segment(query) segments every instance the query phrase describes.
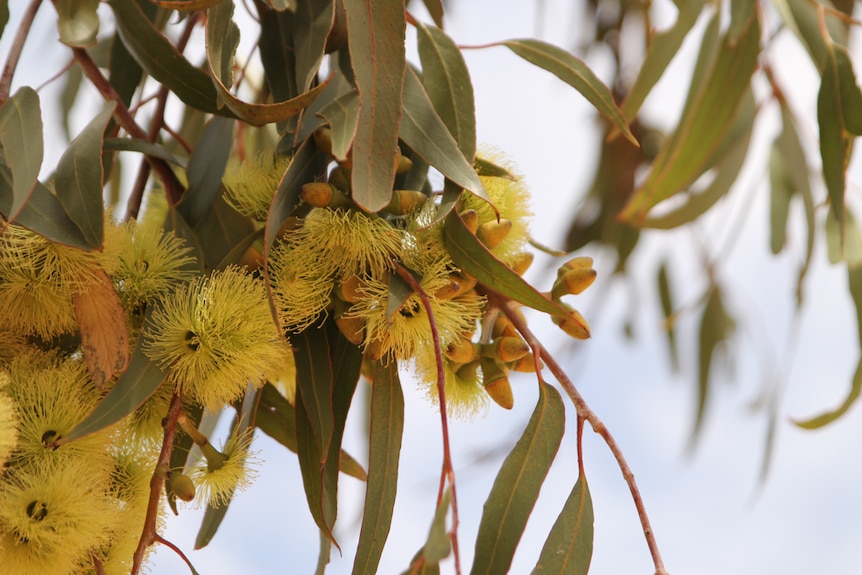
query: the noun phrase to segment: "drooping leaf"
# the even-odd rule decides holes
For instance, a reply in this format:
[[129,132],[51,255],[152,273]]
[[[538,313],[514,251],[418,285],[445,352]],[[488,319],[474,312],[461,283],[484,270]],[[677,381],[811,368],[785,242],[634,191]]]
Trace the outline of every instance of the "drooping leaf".
[[[850,410],[862,393],[862,360],[858,364],[852,380],[850,391],[842,403],[836,408],[806,420],[793,420],[796,425],[805,429],[817,429],[825,426],[837,420]],[[850,286],[857,310],[857,324],[862,326],[862,318],[860,312],[862,308],[862,267],[849,268]]]
[[560,305],[543,295],[510,268],[491,253],[466,226],[458,213],[454,209],[446,218],[444,230],[444,241],[448,252],[454,263],[461,269],[477,278],[480,284],[525,305],[552,315],[566,315],[567,313]]
[[270,123],[281,122],[298,114],[312,102],[325,87],[327,82],[323,82],[317,86],[289,100],[268,104],[256,104],[245,102],[234,95],[230,90],[235,53],[239,43],[239,30],[232,18],[234,6],[232,2],[223,2],[208,9],[206,32],[207,59],[213,82],[218,93],[219,103],[225,106],[240,119],[254,126],[260,126]]
[[862,135],[862,91],[857,84],[856,77],[851,59],[847,49],[839,44],[833,43],[833,48],[838,79],[841,104],[841,111],[844,121],[845,129],[853,135]]
[[331,363],[329,342],[325,330],[310,328],[292,337],[292,341],[297,373],[297,388],[301,390],[306,417],[319,453],[322,458],[319,463],[324,464],[328,455],[334,426],[332,401],[334,383]]
[[15,92],[0,108],[0,146],[4,154],[4,162],[9,172],[10,184],[8,188],[8,197],[1,197],[3,213],[9,221],[16,220],[21,209],[27,201],[36,184],[43,157],[43,136],[41,112],[38,94],[32,88],[24,86]]
[[734,322],[725,307],[721,291],[717,286],[710,286],[700,323],[698,339],[698,375],[697,400],[694,424],[692,434],[692,446],[699,436],[703,423],[709,396],[709,390],[712,368],[717,355],[728,342],[734,328]]
[[205,262],[209,268],[215,268],[223,262],[227,262],[231,254],[235,254],[236,246],[246,242],[255,232],[254,225],[250,218],[241,214],[224,200],[223,196],[219,195],[194,230],[203,250]]
[[100,269],[98,280],[88,284],[86,289],[77,293],[73,297],[74,311],[80,334],[82,350],[91,380],[100,389],[104,389],[108,382],[118,373],[126,369],[129,363],[129,335],[122,304],[110,278]]
[[534,39],[507,40],[503,44],[515,53],[529,62],[552,73],[582,94],[598,111],[615,125],[635,146],[639,144],[629,129],[628,122],[615,102],[609,89],[582,60],[562,48]]
[[[822,9],[816,5],[825,3],[819,1],[815,2],[808,0],[775,0],[775,4],[784,21],[790,29],[795,31],[811,56],[812,61],[821,73],[824,68],[828,50],[827,40],[823,35],[820,27],[818,11]],[[825,15],[826,26],[830,38],[842,45],[847,46],[847,35],[846,30],[838,16],[828,11]]]
[[149,359],[143,351],[144,336],[139,338],[127,369],[93,411],[68,433],[58,441],[59,446],[99,431],[119,421],[130,414],[147,400],[163,382],[167,374],[167,369],[163,369]]
[[334,8],[334,0],[298,0],[295,12],[294,43],[296,65],[297,85],[300,91],[308,90],[312,85],[313,81],[316,76],[325,51],[327,37],[332,27],[335,13]]
[[417,22],[418,50],[422,68],[422,81],[435,110],[454,138],[465,158],[472,160],[475,154],[476,144],[475,107],[472,83],[463,55],[451,38],[438,28],[428,26]]
[[396,274],[392,273],[389,278],[389,290],[385,314],[387,321],[391,321],[393,317],[404,305],[407,300],[414,292],[411,286],[403,278]]
[[[715,159],[715,151],[723,141],[748,90],[751,76],[756,67],[760,46],[760,26],[757,11],[754,11],[743,34],[732,45],[726,34],[714,58],[703,56],[716,48],[709,42],[705,41],[699,61],[711,61],[710,67],[702,72],[705,81],[692,80],[692,89],[674,136],[666,140],[654,163],[653,168],[643,185],[634,193],[618,217],[622,220],[632,223],[642,220],[653,206],[683,190],[708,168]],[[703,67],[697,66],[695,77]]]
[[470,575],[507,573],[519,541],[539,494],[540,489],[561,442],[565,423],[565,408],[558,392],[548,384],[541,382],[538,403],[523,434],[505,460],[496,477],[489,496],[484,505],[475,546],[475,554]]
[[[299,95],[300,90],[296,82],[296,62],[294,45],[295,39],[294,12],[289,10],[272,10],[261,13],[260,39],[259,44],[260,58],[264,68],[265,78],[270,90],[274,102],[286,101]],[[278,133],[293,131],[293,125],[290,119],[277,123]]]
[[187,160],[178,156],[166,148],[162,145],[144,140],[127,137],[123,138],[105,138],[104,141],[103,149],[107,151],[129,151],[138,152],[148,156],[159,158],[176,165],[185,168],[187,164]]
[[400,104],[406,66],[405,53],[405,13],[403,0],[345,0],[343,4],[346,12],[349,51],[360,103],[353,149],[353,164],[351,176],[351,188],[354,201],[367,212],[377,212],[390,202],[395,172],[395,159],[402,113]]
[[354,138],[359,107],[359,100],[356,91],[350,91],[337,98],[332,100],[319,110],[318,115],[327,121],[331,129],[332,155],[339,161],[346,161]]
[[404,400],[398,375],[396,360],[391,360],[386,366],[379,362],[375,364],[371,399],[368,478],[363,516],[353,569],[355,575],[376,572],[385,542],[389,533],[395,500],[404,420]]
[[580,474],[544,545],[538,562],[532,573],[536,575],[550,573],[565,575],[587,575],[591,561],[593,545],[593,507],[586,476]]
[[58,15],[57,25],[60,41],[69,46],[74,47],[86,48],[95,44],[99,29],[99,17],[97,11],[99,0],[56,0],[55,5]]
[[836,264],[840,262],[845,262],[849,265],[854,267],[862,263],[862,234],[851,211],[847,210],[845,214],[845,219],[843,232],[831,211],[826,214],[825,225],[825,231],[828,261],[832,264]]
[[221,181],[233,143],[232,137],[234,123],[231,119],[214,116],[205,126],[200,142],[194,150],[189,161],[187,173],[188,187],[181,200],[177,204],[177,208],[191,226],[196,227],[211,208],[221,190]]
[[449,509],[451,494],[451,488],[447,488],[437,507],[432,524],[430,528],[428,537],[422,551],[422,555],[427,563],[438,563],[450,554],[452,547],[448,534],[446,524],[446,519]]
[[680,4],[676,22],[667,30],[655,33],[652,38],[648,51],[640,68],[636,79],[621,105],[621,110],[625,118],[635,118],[644,100],[664,73],[668,65],[678,52],[683,41],[699,17],[705,4],[705,0],[686,0]]
[[71,143],[60,159],[55,178],[55,188],[57,197],[72,221],[79,227],[82,235],[92,248],[99,248],[103,242],[103,228],[104,222],[102,193],[103,187],[102,146],[104,131],[112,115],[115,105],[114,101],[106,104],[101,111],[82,131]]
[[488,201],[484,188],[471,164],[465,157],[454,138],[436,112],[416,73],[412,68],[408,68],[404,83],[403,100],[403,109],[404,115],[401,122],[401,137],[410,148],[430,165],[435,167],[448,179]]
[[199,68],[190,63],[146,16],[135,0],[107,0],[114,13],[118,32],[124,44],[144,70],[159,82],[166,86],[187,105],[208,113],[231,114],[219,109],[217,102],[217,92],[210,77]]
[[671,285],[668,279],[668,265],[666,261],[663,261],[658,269],[657,280],[661,306],[664,319],[664,330],[667,336],[672,369],[678,372],[679,366],[678,350],[676,343],[676,333],[674,315],[674,309],[673,296],[671,290]]
[[827,50],[817,101],[817,114],[823,177],[828,191],[831,212],[838,223],[843,244],[845,228],[845,173],[848,160],[850,141],[846,133],[841,106],[840,84],[834,50]]
[[423,0],[423,3],[436,26],[442,30],[443,26],[444,9],[442,0]]
[[183,12],[191,12],[193,11],[204,10],[224,0],[151,0],[149,1],[160,7]]
[[9,19],[8,0],[0,0],[0,36],[2,36]]
[[735,43],[740,34],[743,33],[752,14],[755,10],[759,9],[756,0],[731,0],[731,20],[728,32],[728,36],[731,44]]
[[293,452],[297,452],[296,431],[296,419],[295,408],[278,391],[271,383],[266,383],[261,392],[261,399],[255,415],[257,427],[262,431]]
[[756,110],[753,93],[749,90],[729,132],[715,154],[715,159],[706,163],[712,165],[713,179],[704,189],[690,195],[685,203],[668,212],[656,215],[650,214],[641,222],[633,222],[641,228],[669,229],[689,223],[705,213],[722,198],[726,196],[732,186],[735,182],[746,159],[753,130]]

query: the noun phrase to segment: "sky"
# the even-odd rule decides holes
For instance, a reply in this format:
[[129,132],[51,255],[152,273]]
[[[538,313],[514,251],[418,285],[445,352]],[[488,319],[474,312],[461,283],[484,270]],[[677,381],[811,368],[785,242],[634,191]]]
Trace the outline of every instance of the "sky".
[[[800,211],[791,212],[790,252],[774,258],[769,251],[765,146],[777,131],[774,105],[755,129],[756,142],[741,184],[693,229],[646,234],[633,259],[628,282],[611,276],[613,258],[592,248],[580,253],[596,258],[597,282],[573,302],[592,325],[592,340],[571,342],[540,316],[529,316],[545,344],[569,372],[588,403],[614,434],[636,477],[668,571],[674,575],[849,574],[862,571],[862,463],[858,457],[862,423],[858,407],[827,428],[814,432],[798,429],[790,420],[815,415],[843,401],[859,355],[854,309],[847,292],[846,271],[827,262],[821,234],[806,288],[806,303],[796,325],[792,324],[796,272],[805,242]],[[594,110],[573,90],[549,74],[525,64],[504,47],[464,52],[476,92],[478,140],[504,150],[518,165],[534,196],[534,238],[545,245],[560,246],[568,215],[589,183],[599,138]],[[255,444],[262,462],[256,483],[235,499],[219,532],[207,550],[191,551],[201,512],[187,508],[169,522],[164,536],[184,549],[202,575],[313,573],[319,536],[307,510],[296,457],[263,436]],[[733,367],[717,374],[703,433],[694,451],[687,450],[695,405],[697,319],[684,313],[680,324],[683,362],[681,374],[671,373],[654,287],[656,262],[669,258],[680,301],[693,305],[705,285],[695,255],[700,248],[723,255],[718,270],[732,310],[747,321],[736,333]],[[441,456],[438,413],[405,376],[406,423],[395,515],[379,573],[400,573],[424,541],[433,514]],[[509,413],[493,406],[473,420],[451,422],[460,512],[459,540],[464,571],[468,571],[482,506],[501,462],[522,431],[536,402],[535,379],[526,376],[513,380],[516,407]],[[592,575],[649,574],[654,571],[628,489],[608,449],[597,435],[587,431],[584,444],[585,467],[596,515]],[[454,3],[446,20],[447,32],[459,43],[469,45],[541,34],[543,39],[573,49],[579,13],[570,1],[545,0],[545,17],[538,22],[534,3],[475,1]],[[515,557],[512,574],[531,571],[547,533],[577,476],[573,410],[569,409],[567,433]],[[792,87],[794,108],[809,119],[802,132],[810,149],[816,150],[815,104],[818,79],[792,37],[782,32],[771,55],[779,77]],[[671,126],[680,108],[698,40],[691,38],[644,108],[661,125]],[[327,574],[350,574],[364,491],[359,481],[342,478],[337,535],[343,554],[334,553]],[[48,4],[24,55],[32,65],[21,68],[15,82],[39,85],[62,66],[65,55],[47,57],[35,47],[54,41]],[[764,483],[759,481],[767,426],[766,414],[753,408],[765,381],[778,381],[782,390],[771,470]],[[160,575],[188,574],[188,570],[169,549],[158,548],[150,571]],[[362,459],[364,422],[357,409],[349,417],[345,448]],[[528,277],[539,285],[549,285],[550,260],[540,257]],[[600,76],[607,75],[607,55],[597,52],[581,54]],[[858,195],[859,169],[855,159],[849,174],[850,203]],[[674,21],[668,3],[657,2],[659,27]],[[57,127],[56,115],[44,103],[47,131]],[[621,325],[630,319],[636,339],[625,338]],[[0,55],[8,51],[8,38],[1,39]],[[21,4],[12,1],[12,23]],[[90,118],[82,111],[78,129]]]

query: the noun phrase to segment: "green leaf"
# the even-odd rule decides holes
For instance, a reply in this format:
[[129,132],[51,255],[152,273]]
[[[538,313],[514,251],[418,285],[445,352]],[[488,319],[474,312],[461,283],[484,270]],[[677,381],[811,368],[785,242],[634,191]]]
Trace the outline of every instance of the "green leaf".
[[255,416],[256,426],[262,431],[292,451],[297,453],[296,428],[296,418],[295,409],[270,382],[261,389],[260,400]]
[[586,575],[589,569],[593,547],[593,536],[594,520],[591,496],[585,476],[581,472],[543,547],[540,558],[532,573],[535,575],[549,573],[565,575]]
[[759,9],[756,0],[731,0],[730,4],[731,8],[731,20],[728,35],[731,44],[735,43],[739,36],[744,32],[748,22],[754,11]]
[[831,211],[826,214],[825,227],[828,260],[832,265],[841,262],[845,262],[849,265],[854,267],[862,263],[862,234],[851,211],[847,210],[845,216],[844,229],[842,230]]
[[505,460],[495,479],[491,492],[485,503],[476,541],[474,558],[471,575],[508,573],[517,546],[540,491],[541,486],[554,459],[561,441],[565,425],[565,408],[558,392],[546,383],[541,382],[538,403],[523,434]]
[[[832,3],[827,3],[820,0],[813,2],[809,0],[773,0],[783,19],[790,29],[795,31],[811,56],[812,61],[822,74],[829,49],[820,27],[818,12],[821,8],[817,4],[833,8]],[[847,42],[847,35],[846,30],[840,18],[829,12],[825,12],[825,19],[829,37],[846,46]]]
[[74,47],[86,48],[95,44],[99,29],[99,17],[97,11],[99,0],[57,0],[54,5],[58,13],[58,20],[57,24],[60,41],[69,46]]
[[684,40],[694,25],[701,13],[705,4],[705,0],[685,0],[679,7],[676,21],[671,28],[654,34],[645,58],[641,65],[636,79],[621,105],[621,110],[625,118],[635,118],[641,106],[649,93],[664,73],[672,59],[676,56]]
[[412,68],[408,68],[404,83],[403,100],[403,116],[401,124],[401,137],[412,150],[430,165],[435,167],[448,179],[488,201],[483,185],[446,126],[437,114],[416,73]]
[[354,138],[359,107],[359,101],[358,94],[354,91],[350,91],[332,100],[319,110],[318,115],[326,120],[331,130],[331,153],[339,161],[346,161]]
[[[167,374],[167,369],[163,369],[149,359],[143,351],[144,337],[139,337],[127,369],[92,412],[65,436],[58,441],[59,446],[99,431],[119,421],[133,412],[153,394],[163,382]],[[145,325],[142,331],[147,331]]]
[[677,372],[679,369],[678,349],[676,344],[673,296],[668,278],[668,263],[664,260],[658,269],[657,280],[661,306],[664,320],[664,329],[667,335],[672,369]]
[[2,36],[9,19],[9,15],[8,0],[0,0],[0,36]]
[[480,284],[494,291],[535,309],[557,316],[564,316],[568,314],[562,306],[543,295],[505,264],[494,256],[476,237],[466,226],[458,213],[453,210],[446,218],[444,229],[444,242],[452,260],[460,268],[477,279]]
[[669,229],[689,223],[705,213],[722,198],[726,196],[735,181],[747,157],[755,120],[756,106],[752,91],[749,89],[746,97],[730,131],[723,142],[716,151],[715,159],[706,163],[712,165],[712,181],[702,190],[696,193],[690,194],[686,202],[670,211],[659,215],[649,215],[641,222],[634,222],[639,227],[661,229]]
[[726,34],[714,58],[708,55],[715,47],[705,40],[699,62],[712,61],[708,70],[698,65],[695,72],[702,69],[705,80],[700,82],[693,78],[687,103],[674,136],[666,140],[654,163],[653,168],[644,183],[632,196],[618,217],[628,223],[636,223],[642,220],[653,206],[683,190],[712,165],[717,148],[722,144],[749,89],[750,78],[757,65],[757,59],[760,49],[760,24],[755,10],[744,33],[732,45]]
[[217,104],[217,93],[209,76],[200,69],[192,65],[152,23],[134,0],[107,0],[114,13],[118,32],[126,47],[143,69],[156,80],[166,86],[181,100],[188,105],[205,112],[225,114]]
[[68,215],[81,231],[83,237],[91,248],[99,248],[103,242],[103,227],[104,223],[102,194],[103,184],[102,147],[104,132],[116,105],[114,101],[105,104],[100,112],[71,143],[59,161],[55,178],[56,195]]
[[138,152],[148,156],[158,158],[172,163],[185,169],[187,164],[187,160],[178,156],[159,144],[145,140],[127,137],[122,138],[105,138],[103,145],[104,151],[127,151]]
[[368,478],[363,515],[356,555],[352,572],[357,575],[377,572],[379,561],[389,532],[395,502],[404,418],[404,402],[395,359],[384,366],[379,362],[375,363],[371,399]]
[[325,52],[326,40],[333,23],[335,13],[332,0],[299,0],[295,11],[294,44],[296,63],[296,82],[301,91],[308,90],[312,85],[318,71]]
[[583,61],[561,48],[535,39],[521,39],[502,42],[505,46],[527,61],[552,73],[582,94],[598,111],[615,125],[627,139],[637,146],[637,141],[629,128],[628,123],[622,112],[616,104],[610,91]]
[[310,104],[325,87],[328,82],[323,82],[314,88],[289,100],[268,104],[255,104],[246,102],[233,95],[229,87],[233,84],[232,73],[235,53],[239,43],[239,30],[232,18],[234,7],[233,2],[223,2],[207,10],[206,37],[207,59],[213,82],[218,93],[220,107],[224,105],[239,118],[254,126],[261,126],[270,123],[281,122],[298,114]]
[[334,383],[330,358],[329,342],[324,329],[310,328],[292,337],[292,343],[297,375],[297,388],[301,389],[306,416],[311,428],[313,438],[317,445],[321,458],[320,464],[326,463],[334,427],[332,401]]
[[32,88],[23,86],[0,107],[0,146],[5,156],[5,166],[8,167],[11,185],[9,190],[11,194],[6,208],[6,199],[3,206],[5,217],[11,221],[15,220],[37,183],[43,155],[43,130],[39,97]]
[[205,262],[209,268],[215,268],[223,262],[228,262],[231,255],[235,256],[237,246],[246,242],[255,232],[254,225],[250,218],[241,214],[226,202],[220,194],[194,230],[203,250]]
[[412,287],[401,277],[398,274],[392,273],[389,276],[389,290],[385,314],[386,320],[390,323],[395,313],[399,311],[407,300],[414,292]]
[[423,0],[423,4],[437,27],[441,29],[443,28],[444,7],[443,6],[442,0]]
[[405,13],[403,0],[344,0],[347,22],[348,46],[360,102],[355,139],[353,143],[353,166],[351,176],[352,197],[357,204],[368,212],[377,212],[390,202],[395,173],[395,159],[402,113],[400,104],[406,64],[405,55]]
[[862,92],[858,85],[850,56],[846,48],[838,44],[833,43],[833,48],[838,79],[842,113],[846,130],[854,135],[862,135]]
[[710,378],[714,359],[720,350],[728,341],[734,328],[734,321],[729,315],[724,305],[722,295],[717,286],[710,286],[700,323],[698,342],[698,384],[696,414],[692,435],[692,444],[699,436],[704,419],[709,393]]
[[199,143],[192,153],[187,170],[188,187],[177,207],[191,227],[196,227],[205,216],[221,192],[221,182],[233,142],[233,120],[215,116],[206,124]]
[[856,368],[848,395],[840,405],[834,409],[806,420],[792,420],[796,425],[802,428],[811,430],[823,427],[835,421],[844,415],[855,403],[862,392],[862,361],[860,361]]
[[451,495],[451,487],[446,489],[437,507],[427,540],[421,552],[427,563],[438,563],[445,558],[451,553],[452,546],[448,534],[446,524],[446,517],[449,510]]
[[463,55],[453,40],[440,29],[417,22],[418,50],[421,63],[423,84],[436,111],[457,143],[465,158],[472,160],[475,155],[476,147],[475,107],[472,83]]
[[327,160],[318,150],[309,136],[301,145],[292,158],[275,193],[267,219],[265,237],[265,255],[268,255],[269,250],[277,237],[284,222],[299,202],[299,192],[303,184],[314,181],[325,172]]
[[844,195],[845,191],[845,174],[849,153],[850,141],[846,134],[841,106],[840,83],[834,50],[829,50],[825,59],[817,101],[817,114],[819,129],[823,177],[825,181],[830,201],[830,210],[839,225],[843,244],[845,217]]
[[[301,93],[296,83],[296,62],[294,45],[295,39],[294,12],[287,10],[282,11],[268,10],[261,14],[260,38],[259,42],[260,58],[264,68],[265,78],[271,92],[273,102],[287,101]],[[293,131],[289,119],[277,124],[277,132]]]

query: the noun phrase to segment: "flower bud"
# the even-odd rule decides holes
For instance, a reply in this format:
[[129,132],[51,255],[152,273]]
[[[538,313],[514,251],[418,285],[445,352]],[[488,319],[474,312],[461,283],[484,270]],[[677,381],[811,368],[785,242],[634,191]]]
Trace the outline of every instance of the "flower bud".
[[513,256],[510,262],[510,267],[519,275],[523,275],[529,268],[534,260],[534,256],[532,252],[520,252]]
[[320,152],[328,156],[332,156],[332,136],[331,129],[327,126],[323,126],[314,131],[313,138],[315,145]]
[[342,315],[335,318],[335,323],[339,330],[349,342],[355,345],[360,345],[364,338],[365,321],[361,318],[356,316],[346,316]]
[[459,214],[465,225],[474,235],[477,231],[478,225],[478,213],[474,209],[469,209],[464,211]]
[[502,217],[499,221],[492,220],[479,225],[476,232],[477,237],[490,249],[497,247],[506,237],[511,230],[513,224],[511,220]]
[[554,284],[551,294],[552,298],[556,300],[565,295],[576,295],[581,293],[589,287],[595,281],[597,274],[596,270],[589,268],[576,268],[567,271],[559,277]]
[[196,490],[194,483],[190,477],[181,473],[171,473],[168,481],[171,492],[179,499],[186,502],[190,502],[195,498]]
[[390,202],[382,210],[398,215],[405,215],[421,205],[427,200],[427,196],[420,191],[412,190],[394,190]]
[[477,281],[475,277],[471,276],[466,277],[462,274],[452,272],[449,276],[449,283],[435,291],[434,296],[439,300],[450,300],[455,298],[468,292],[475,287]]
[[585,340],[590,338],[590,331],[589,326],[581,314],[576,310],[565,304],[561,304],[567,309],[568,314],[564,316],[552,316],[552,321],[566,333],[576,339]]
[[[516,361],[509,364],[510,369],[517,372],[526,373],[536,373],[536,363],[532,353],[528,353]],[[540,369],[544,367],[544,363],[539,358],[539,367]]]
[[403,174],[407,172],[411,169],[413,164],[411,159],[401,154],[400,150],[398,148],[396,158],[396,174]]
[[354,274],[351,274],[342,280],[338,285],[336,292],[339,298],[348,303],[355,303],[361,300],[363,296],[361,289],[364,283],[360,277]]
[[351,176],[350,172],[340,165],[333,168],[330,173],[328,178],[328,182],[346,194],[349,194],[350,190],[350,184]]
[[578,269],[590,269],[593,265],[593,258],[586,256],[578,256],[566,262],[559,267],[557,273],[558,277],[562,277],[567,271]]
[[497,361],[490,358],[483,358],[481,361],[485,390],[494,401],[496,403],[505,409],[512,409],[514,402],[513,395],[506,368]]
[[457,364],[465,364],[470,362],[476,357],[476,351],[474,343],[468,337],[462,337],[457,340],[449,344],[443,354],[451,361]]

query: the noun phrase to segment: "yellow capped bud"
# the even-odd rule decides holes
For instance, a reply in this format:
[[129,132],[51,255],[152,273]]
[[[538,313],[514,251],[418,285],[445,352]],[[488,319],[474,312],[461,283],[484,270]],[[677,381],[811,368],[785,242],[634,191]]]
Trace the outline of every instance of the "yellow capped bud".
[[566,316],[552,316],[552,321],[562,329],[567,334],[574,338],[584,340],[590,338],[590,328],[583,316],[576,310],[567,305],[563,304],[569,312]]
[[488,358],[482,358],[481,364],[485,389],[491,398],[499,405],[505,409],[512,409],[514,402],[512,390],[509,382],[507,368],[494,359]]
[[342,280],[338,286],[336,293],[343,301],[350,303],[355,303],[359,301],[363,298],[362,288],[364,284],[363,280],[358,276],[353,273]]
[[586,256],[578,256],[566,262],[559,267],[557,273],[558,277],[562,276],[567,272],[571,270],[582,269],[590,269],[593,265],[593,258]]
[[474,209],[470,209],[464,211],[459,214],[462,219],[464,224],[474,235],[477,231],[478,225],[478,213]]
[[400,150],[398,148],[396,158],[396,174],[402,174],[407,172],[411,169],[413,164],[411,159],[401,154]]
[[449,273],[449,283],[435,291],[434,296],[439,300],[450,300],[468,292],[476,286],[477,282],[476,278],[472,276],[464,276],[458,273]]
[[169,479],[169,486],[172,493],[179,499],[186,502],[190,502],[195,498],[196,490],[194,483],[189,476],[181,473],[171,473]]
[[498,359],[506,363],[518,360],[530,353],[531,349],[529,345],[522,339],[516,336],[504,336],[497,339],[495,343],[496,353]]
[[259,269],[263,266],[263,256],[258,250],[250,246],[244,253],[238,264],[245,267],[248,272],[253,272]]
[[[508,336],[519,337],[517,330],[507,316],[503,313],[499,313],[495,319],[494,325],[492,331],[492,337],[495,339],[504,336]],[[514,311],[521,319],[525,321],[523,314],[517,307]]]
[[328,156],[332,155],[332,143],[331,136],[332,138],[331,130],[328,126],[324,126],[317,129],[313,134],[313,138],[315,145],[319,151]]
[[497,247],[506,237],[512,229],[513,224],[511,220],[502,217],[499,221],[492,220],[479,225],[476,232],[477,237],[490,249]]
[[395,190],[389,203],[382,210],[398,215],[403,215],[408,213],[420,206],[427,200],[427,196],[422,192],[414,190]]
[[300,195],[303,201],[316,207],[324,207],[328,205],[331,199],[333,186],[327,183],[321,182],[307,183],[301,186]]
[[581,293],[589,287],[595,281],[597,274],[596,270],[589,268],[577,268],[569,270],[559,277],[554,284],[551,294],[552,298],[556,300],[565,295],[571,294],[576,295]]
[[519,275],[523,275],[530,267],[534,259],[534,254],[531,252],[521,252],[514,255],[510,262],[510,267]]
[[360,345],[364,338],[365,321],[361,318],[356,316],[343,316],[336,317],[335,322],[339,330],[349,342],[355,345]]
[[480,363],[477,359],[461,366],[456,372],[456,375],[463,380],[471,382],[476,382],[478,375],[478,370]]
[[447,358],[451,361],[458,364],[465,364],[472,361],[476,355],[476,351],[474,343],[468,337],[463,337],[447,345],[444,353]]
[[[524,373],[536,373],[536,364],[532,353],[528,353],[516,361],[510,364],[510,368],[514,371]],[[539,358],[539,367],[540,369],[544,367],[543,362]]]

